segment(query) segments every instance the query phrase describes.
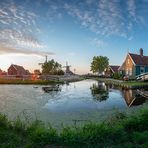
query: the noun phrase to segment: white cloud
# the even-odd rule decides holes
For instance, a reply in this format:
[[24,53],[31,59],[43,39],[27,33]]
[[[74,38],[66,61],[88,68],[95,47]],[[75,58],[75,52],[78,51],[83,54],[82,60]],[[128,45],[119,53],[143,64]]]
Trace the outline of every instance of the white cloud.
[[41,50],[46,49],[48,48],[45,45],[41,44],[39,40],[37,39],[36,34],[37,33],[41,32],[40,28],[38,28],[36,20],[37,19],[37,15],[35,13],[25,9],[28,9],[20,5],[15,5],[14,1],[9,3],[2,3],[0,6],[0,54],[13,53],[30,54],[43,55],[48,54],[52,54],[49,52],[45,52]]
[[55,54],[51,52],[47,52],[40,50],[36,50],[24,49],[20,48],[22,49],[16,47],[12,47],[7,45],[8,46],[4,45],[6,46],[3,45],[0,45],[0,55],[5,54],[17,54],[32,55],[44,56],[47,55],[51,55]]
[[99,48],[101,48],[105,46],[107,44],[102,40],[97,38],[93,38],[95,39],[91,40],[91,44],[92,44],[98,47]]
[[129,14],[132,18],[133,16],[134,21],[136,21],[136,7],[135,0],[128,0],[127,3]]
[[120,35],[123,30],[123,29],[120,24],[120,23],[123,19],[123,18],[120,13],[121,13],[119,7],[118,8],[119,3],[117,2],[111,2],[107,0],[99,0],[101,1],[97,1],[92,7],[92,2],[87,2],[84,7],[86,7],[89,9],[83,10],[82,6],[70,4],[65,3],[65,8],[68,12],[71,15],[77,18],[82,23],[80,24],[88,28],[92,31],[98,34],[98,33],[102,35],[114,35],[112,34]]
[[86,0],[85,2],[70,3],[70,2],[65,4],[64,7],[68,14],[72,16],[78,20],[82,26],[87,28],[94,32],[98,35],[105,36],[110,36],[114,35],[126,38],[128,39],[129,36],[131,36],[133,29],[135,24],[144,24],[145,20],[143,16],[141,14],[140,10],[137,9],[137,3],[141,9],[144,5],[144,3],[140,3],[140,4],[135,0],[122,1],[120,0],[110,0],[112,1],[106,0]]
[[128,39],[129,41],[133,40],[133,36],[130,36]]

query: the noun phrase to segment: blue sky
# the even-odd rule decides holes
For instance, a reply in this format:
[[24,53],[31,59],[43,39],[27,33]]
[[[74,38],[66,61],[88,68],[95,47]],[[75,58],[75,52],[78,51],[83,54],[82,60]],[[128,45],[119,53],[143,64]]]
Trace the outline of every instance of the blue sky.
[[37,64],[45,60],[44,56],[48,54],[48,60],[53,58],[65,66],[66,60],[72,66],[70,70],[76,69],[76,73],[88,73],[90,69],[90,64],[93,56],[100,55],[107,56],[111,65],[121,65],[128,51],[135,53],[139,53],[139,48],[143,47],[145,55],[148,55],[148,8],[148,0],[75,0],[1,0],[0,3],[0,61],[1,59],[0,68],[6,71],[10,64],[19,64],[32,71],[41,67]]

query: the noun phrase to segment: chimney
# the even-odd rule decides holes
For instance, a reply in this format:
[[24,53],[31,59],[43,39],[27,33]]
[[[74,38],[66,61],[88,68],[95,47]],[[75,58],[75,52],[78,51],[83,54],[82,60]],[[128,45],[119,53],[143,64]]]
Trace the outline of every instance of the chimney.
[[140,48],[140,56],[143,56],[143,50],[144,49]]

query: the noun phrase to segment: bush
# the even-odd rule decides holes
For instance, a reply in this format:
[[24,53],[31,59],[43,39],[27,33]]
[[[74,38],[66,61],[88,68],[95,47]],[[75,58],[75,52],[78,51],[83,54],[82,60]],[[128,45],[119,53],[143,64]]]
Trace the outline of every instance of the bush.
[[112,77],[115,79],[121,79],[123,77],[118,73],[114,73]]
[[9,122],[6,116],[0,114],[0,126],[4,128],[0,128],[0,147],[29,147],[33,148],[52,147],[109,147],[148,147],[148,108],[139,112],[137,112],[131,116],[127,116],[126,114],[120,112],[115,114],[111,119],[101,123],[96,123],[98,124],[92,123],[86,124],[82,127],[69,127],[63,128],[63,130],[59,133],[53,128],[49,125],[47,128],[41,121],[36,121],[31,124],[27,127],[18,119],[14,122]]

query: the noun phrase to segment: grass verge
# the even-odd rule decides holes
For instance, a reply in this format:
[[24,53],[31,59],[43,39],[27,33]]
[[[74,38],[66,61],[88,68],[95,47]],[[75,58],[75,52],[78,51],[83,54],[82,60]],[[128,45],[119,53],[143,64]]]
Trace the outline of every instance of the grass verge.
[[119,87],[126,88],[134,89],[143,88],[147,88],[148,86],[148,82],[144,82],[132,81],[124,81],[113,79],[109,79],[111,78],[107,79],[109,78],[94,78],[94,79],[99,81],[104,82],[107,84],[112,84]]
[[60,84],[59,83],[63,84],[64,82],[63,81],[49,80],[34,80],[36,81],[32,80],[20,80],[16,79],[12,80],[14,79],[10,80],[12,79],[8,80],[4,79],[0,79],[0,84],[21,84],[25,85],[30,84],[38,85],[42,85],[55,84],[55,83],[58,84],[56,83]]
[[5,115],[0,114],[0,147],[5,148],[9,147],[14,148],[12,147],[27,148],[38,148],[61,147],[86,147],[84,148],[91,147],[99,147],[103,148],[110,147],[127,147],[131,148],[140,147],[148,147],[148,109],[138,111],[131,115],[127,115],[124,113],[118,113],[108,120],[98,124],[92,123],[87,124],[82,127],[66,127],[59,133],[51,126],[46,127],[41,121],[36,121],[28,125],[26,125],[18,119],[15,121],[9,121]]

